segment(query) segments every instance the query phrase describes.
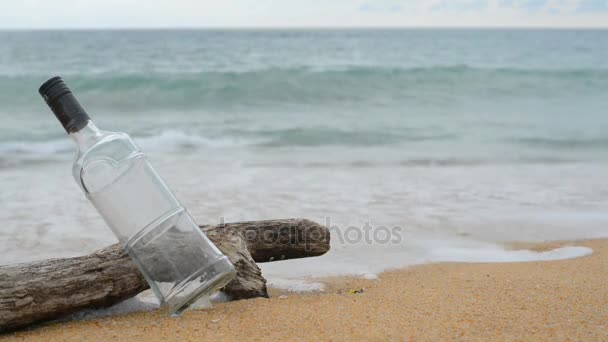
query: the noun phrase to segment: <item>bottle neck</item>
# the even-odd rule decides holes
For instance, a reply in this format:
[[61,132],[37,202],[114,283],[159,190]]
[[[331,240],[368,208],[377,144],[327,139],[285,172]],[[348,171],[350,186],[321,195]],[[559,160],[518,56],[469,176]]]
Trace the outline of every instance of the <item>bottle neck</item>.
[[62,125],[68,134],[82,130],[90,121],[89,116],[77,100],[72,92],[60,77],[53,77],[46,82],[39,88],[39,92],[45,101]]
[[93,146],[102,139],[103,135],[101,130],[89,119],[85,126],[84,126],[79,130],[70,132],[69,135],[76,144],[80,151],[85,151]]

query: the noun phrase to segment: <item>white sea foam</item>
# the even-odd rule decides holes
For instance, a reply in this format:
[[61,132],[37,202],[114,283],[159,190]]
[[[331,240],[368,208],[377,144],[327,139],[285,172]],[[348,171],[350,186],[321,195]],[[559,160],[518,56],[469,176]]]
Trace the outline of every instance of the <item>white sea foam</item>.
[[[411,245],[394,246],[381,249],[375,249],[362,246],[354,247],[339,251],[333,251],[324,256],[312,259],[299,259],[273,263],[260,264],[264,274],[269,280],[269,285],[291,291],[322,290],[322,285],[316,277],[337,276],[358,276],[367,279],[375,279],[384,271],[420,264],[443,262],[464,262],[475,263],[498,262],[520,262],[551,261],[575,258],[591,255],[593,251],[589,248],[572,246],[559,248],[553,250],[540,252],[528,250],[511,250],[497,244],[476,242],[477,241],[456,240],[425,240],[418,241]],[[355,253],[359,258],[354,258]]]
[[[133,312],[150,311],[159,309],[161,306],[158,300],[152,291],[153,290],[147,290],[134,297],[125,300],[108,308],[81,310],[62,319],[62,321],[77,320],[85,320],[98,318],[120,314],[125,314]],[[212,307],[216,303],[221,303],[229,301],[230,299],[227,295],[222,292],[217,292],[210,297],[202,298],[190,306],[189,310],[198,310]]]
[[[251,139],[250,140],[228,137],[212,138],[201,135],[191,134],[178,130],[165,130],[158,134],[146,136],[133,136],[136,143],[142,147],[142,149],[148,153],[170,153],[183,150],[194,152],[201,149],[210,149],[214,150],[254,144],[259,140]],[[30,164],[40,164],[46,162],[61,160],[67,160],[71,158],[75,150],[75,144],[66,138],[43,141],[10,141],[0,142],[0,168],[7,167],[15,167]]]
[[[235,138],[212,138],[197,134],[191,134],[178,130],[165,130],[156,135],[142,136],[133,135],[137,143],[141,145],[144,149],[151,151],[169,151],[182,148],[211,147],[228,147],[241,145],[248,142],[244,140]],[[75,144],[65,137],[60,139],[46,140],[17,140],[0,142],[0,155],[32,155],[47,156],[51,154],[64,153],[72,153],[75,149]]]
[[132,298],[130,298],[122,302],[107,308],[97,309],[88,309],[79,311],[64,318],[60,321],[79,320],[86,320],[121,314],[125,314],[133,312],[145,311],[149,311],[158,309],[161,306],[151,290],[147,290]]
[[169,151],[181,149],[191,149],[203,147],[217,148],[237,146],[247,144],[246,140],[234,138],[212,138],[201,135],[190,134],[179,130],[166,130],[157,135],[141,137],[134,136],[135,141],[146,151]]
[[277,288],[284,289],[295,292],[309,292],[320,291],[324,290],[324,286],[322,283],[310,281],[303,279],[296,279],[282,278],[276,277],[269,280],[268,281],[267,285]]
[[74,144],[68,139],[55,139],[57,140],[39,141],[12,141],[0,142],[0,155],[7,154],[34,155],[47,156],[51,154],[74,151]]
[[592,249],[584,247],[569,246],[541,252],[526,250],[506,250],[502,248],[473,249],[455,248],[440,248],[432,249],[430,253],[434,261],[441,262],[460,262],[483,263],[520,262],[549,261],[562,260],[587,256],[593,253]]

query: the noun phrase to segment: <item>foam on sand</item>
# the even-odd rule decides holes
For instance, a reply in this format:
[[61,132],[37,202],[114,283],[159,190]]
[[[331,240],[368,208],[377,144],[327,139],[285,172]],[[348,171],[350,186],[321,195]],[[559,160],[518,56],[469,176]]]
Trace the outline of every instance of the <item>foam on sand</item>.
[[359,250],[357,259],[352,258],[352,251],[333,251],[324,256],[306,259],[289,260],[278,263],[266,263],[260,265],[264,275],[268,280],[270,286],[294,292],[319,291],[323,289],[322,285],[313,279],[330,276],[356,276],[371,280],[376,279],[381,272],[388,270],[401,268],[413,265],[444,262],[483,263],[500,263],[554,261],[588,256],[592,254],[593,250],[587,247],[567,246],[546,251],[520,250],[512,250],[498,244],[469,241],[434,241],[428,240],[426,246],[418,251],[419,258],[412,258],[412,249],[405,246],[384,249],[380,251],[364,246],[355,247]]
[[431,253],[434,257],[435,261],[442,262],[467,262],[471,263],[498,262],[523,262],[546,261],[551,261],[577,258],[591,255],[593,252],[592,248],[569,246],[546,251],[539,252],[530,250],[506,250],[502,248],[491,248],[474,250],[470,250],[459,248],[439,248],[431,250]]

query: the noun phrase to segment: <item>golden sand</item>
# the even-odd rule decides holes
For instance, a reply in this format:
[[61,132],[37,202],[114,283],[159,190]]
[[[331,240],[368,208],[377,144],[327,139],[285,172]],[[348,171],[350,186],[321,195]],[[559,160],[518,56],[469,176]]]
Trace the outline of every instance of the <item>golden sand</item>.
[[[0,336],[0,340],[167,340],[265,340],[274,339],[297,340],[361,340],[365,339],[400,340],[581,340],[608,341],[608,241],[590,241],[576,244],[594,248],[594,254],[588,257],[564,261],[499,264],[433,264],[384,273],[378,280],[351,278],[326,279],[327,290],[319,294],[296,294],[273,291],[273,298],[240,301],[215,305],[212,309],[188,312],[181,318],[169,318],[159,311],[130,314],[83,322],[55,323],[8,335]],[[549,244],[538,247],[544,251]]]

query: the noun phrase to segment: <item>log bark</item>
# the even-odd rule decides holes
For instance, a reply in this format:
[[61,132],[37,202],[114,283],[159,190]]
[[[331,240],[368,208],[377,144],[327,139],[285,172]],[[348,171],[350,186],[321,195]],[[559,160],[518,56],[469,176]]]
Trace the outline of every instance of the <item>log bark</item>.
[[[73,258],[53,259],[30,263],[7,266],[0,266],[0,332],[17,329],[36,323],[52,320],[85,308],[98,308],[107,307],[134,296],[150,287],[120,244],[114,244],[89,255]],[[223,224],[218,226],[201,226],[201,228],[235,266],[238,275],[222,290],[234,300],[259,297],[268,297],[266,283],[256,262],[265,262],[322,255],[329,250],[329,233],[326,228],[311,221],[302,219],[286,219]]]
[[246,241],[247,246],[252,257],[257,262],[267,262],[290,259],[318,256],[325,254],[329,250],[330,242],[330,235],[327,228],[312,221],[304,219],[286,219],[282,220],[271,220],[229,223],[216,226],[200,226],[213,240],[213,231],[222,230],[232,231],[241,234]]

